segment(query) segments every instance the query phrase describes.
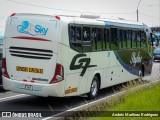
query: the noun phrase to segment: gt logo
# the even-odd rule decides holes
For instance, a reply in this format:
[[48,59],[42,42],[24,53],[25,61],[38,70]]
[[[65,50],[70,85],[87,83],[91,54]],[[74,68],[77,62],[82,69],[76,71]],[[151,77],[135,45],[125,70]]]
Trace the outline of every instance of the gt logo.
[[[83,76],[85,73],[87,69],[87,68],[91,67],[95,67],[98,65],[90,65],[90,63],[91,59],[89,58],[83,58],[80,57],[86,57],[86,54],[78,54],[74,56],[71,62],[70,66],[70,70],[76,70],[82,68],[83,69],[80,75],[81,76]],[[76,64],[76,60],[79,58],[82,58],[81,59],[77,62],[80,63],[76,65],[75,62]]]

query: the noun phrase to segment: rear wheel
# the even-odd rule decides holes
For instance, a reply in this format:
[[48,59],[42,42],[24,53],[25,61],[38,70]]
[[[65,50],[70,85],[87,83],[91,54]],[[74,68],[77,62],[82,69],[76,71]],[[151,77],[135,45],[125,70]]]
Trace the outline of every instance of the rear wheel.
[[141,69],[139,70],[138,81],[141,81],[143,76],[142,70]]
[[138,77],[139,75],[138,80],[141,81],[142,81],[142,79],[144,76],[144,66],[142,66],[139,70],[139,72]]
[[98,95],[99,89],[99,81],[97,76],[94,76],[94,77],[91,84],[90,90],[91,91],[87,94],[89,99],[93,99]]

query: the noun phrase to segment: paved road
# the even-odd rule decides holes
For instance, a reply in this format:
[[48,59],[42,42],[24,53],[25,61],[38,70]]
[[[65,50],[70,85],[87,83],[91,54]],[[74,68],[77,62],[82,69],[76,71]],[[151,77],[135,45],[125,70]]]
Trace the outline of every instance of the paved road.
[[143,78],[145,80],[149,80],[150,81],[155,80],[159,80],[160,78],[160,61],[155,61],[153,65],[152,72],[151,76]]
[[[57,112],[53,114],[56,114],[58,112],[64,111],[68,109],[76,107],[90,101],[85,96],[81,97],[60,98],[52,97],[45,98],[41,97],[26,95],[22,94],[14,93],[10,91],[6,91],[2,90],[2,88],[0,85],[0,112],[5,111],[55,111]],[[147,77],[143,79],[145,79],[152,80],[150,79],[155,80],[160,79],[160,62],[155,62],[153,66],[153,69],[151,77]],[[101,90],[99,96],[96,98],[98,99],[108,96],[119,90],[119,86],[120,85],[111,87]]]

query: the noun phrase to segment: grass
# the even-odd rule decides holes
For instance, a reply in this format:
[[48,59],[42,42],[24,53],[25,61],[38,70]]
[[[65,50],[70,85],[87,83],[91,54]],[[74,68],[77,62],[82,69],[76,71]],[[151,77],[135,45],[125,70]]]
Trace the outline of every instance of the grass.
[[[158,117],[111,117],[113,111],[117,112],[118,110],[119,112],[124,111],[128,112],[131,111],[142,111],[142,113],[146,111],[159,111],[160,114],[160,81],[159,83],[146,88],[146,87],[142,89],[134,91],[131,92],[131,91],[109,99],[106,101],[98,105],[88,107],[87,109],[76,113],[71,115],[71,117],[64,118],[67,120],[85,120],[83,119],[90,120],[152,120],[152,119],[156,120],[160,120],[160,118]],[[137,83],[133,82],[135,83],[129,83],[129,85],[125,86],[124,84],[123,89],[129,89],[136,86]],[[111,111],[111,115],[110,113],[108,117],[108,113],[110,111]],[[108,112],[104,112],[107,111],[109,111]],[[99,117],[94,117],[97,116]],[[85,111],[87,112],[84,112]]]
[[136,110],[145,111],[149,111],[147,110],[153,111],[157,111],[159,110],[160,112],[160,93],[159,95],[160,89],[160,84],[158,85],[157,85],[153,87],[148,88],[144,90],[137,91],[136,93],[130,93],[128,98],[124,101],[126,102],[114,108],[113,110],[119,111],[123,110],[130,111],[138,111]]
[[[114,106],[110,109],[108,110],[111,111],[160,111],[160,93],[159,95],[160,89],[160,82],[159,84],[151,86],[151,87],[139,90],[135,92],[131,92],[126,95],[125,96],[124,102],[121,104]],[[102,117],[97,119],[102,120],[111,120],[109,119],[116,120],[122,120],[120,119],[126,120],[130,119],[131,120],[148,120],[155,119],[159,120],[160,118],[156,117],[152,118],[154,117],[111,117],[113,118],[109,117]]]

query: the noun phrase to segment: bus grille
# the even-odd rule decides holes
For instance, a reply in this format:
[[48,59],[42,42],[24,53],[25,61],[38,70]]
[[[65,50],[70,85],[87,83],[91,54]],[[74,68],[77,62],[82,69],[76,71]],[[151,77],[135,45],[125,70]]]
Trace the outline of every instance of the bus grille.
[[49,50],[41,49],[32,48],[20,47],[10,47],[9,50],[10,54],[13,56],[25,58],[38,59],[51,59],[51,58],[53,55],[53,51]]

